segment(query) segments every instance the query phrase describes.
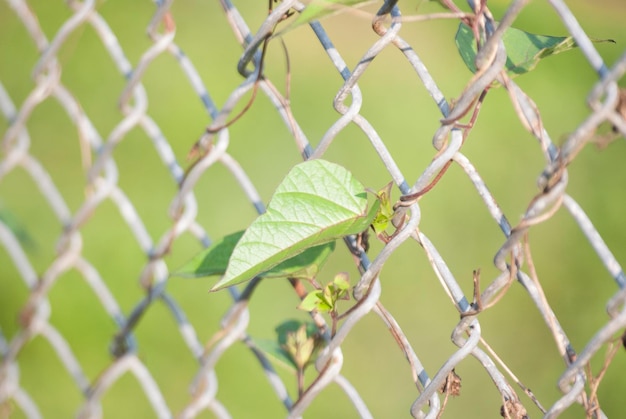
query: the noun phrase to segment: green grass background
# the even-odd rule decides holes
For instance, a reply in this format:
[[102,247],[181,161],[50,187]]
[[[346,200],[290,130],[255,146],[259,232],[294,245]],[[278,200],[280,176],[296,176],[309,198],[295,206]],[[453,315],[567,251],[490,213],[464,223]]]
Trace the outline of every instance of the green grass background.
[[[549,301],[578,352],[608,319],[604,304],[618,289],[569,214],[562,208],[552,219],[530,230],[533,258]],[[435,155],[430,141],[440,118],[437,108],[402,55],[391,46],[378,56],[360,81],[364,102],[361,113],[373,124],[411,184]],[[539,145],[520,125],[504,88],[491,91],[464,149],[512,223],[516,225],[537,190],[536,181],[544,165]],[[453,166],[435,189],[422,199],[421,230],[433,241],[468,296],[472,293],[472,269],[481,268],[484,285],[498,274],[491,261],[504,239],[463,172]],[[417,243],[407,242],[391,257],[382,273],[383,303],[394,314],[431,376],[457,350],[448,337],[459,319]],[[564,367],[548,330],[522,288],[515,284],[499,304],[480,315],[483,336],[547,408],[561,396],[555,385]],[[354,328],[344,345],[344,375],[353,382],[375,417],[405,417],[417,394],[409,367],[383,323],[371,313]],[[621,139],[602,151],[588,145],[571,166],[568,193],[581,204],[621,264],[626,262],[625,142]],[[171,10],[177,25],[176,41],[194,63],[215,102],[221,106],[241,80],[235,69],[242,49],[232,34],[218,2],[176,1]],[[125,83],[92,29],[86,24],[70,36],[59,52],[63,83],[71,90],[104,138],[123,119],[116,103]],[[515,79],[537,104],[551,138],[559,144],[589,113],[584,99],[597,79],[579,50],[543,60],[533,72]],[[50,292],[51,322],[67,339],[91,381],[110,363],[109,346],[116,327],[77,272],[62,274]],[[253,180],[265,203],[291,166],[301,161],[296,146],[268,100],[260,94],[251,109],[230,130],[230,151]],[[284,36],[291,63],[291,102],[295,117],[314,146],[338,116],[331,103],[342,82],[309,28],[301,27]],[[144,295],[137,279],[147,260],[112,202],[104,201],[81,230],[84,256],[97,268],[127,315]],[[159,125],[181,162],[211,120],[172,56],[163,54],[154,61],[143,78],[149,101],[148,113]],[[147,135],[134,128],[114,151],[122,185],[155,242],[171,227],[167,209],[178,187],[161,163]],[[52,99],[45,100],[30,115],[31,153],[43,163],[74,214],[83,203],[86,182],[77,133],[63,109]],[[163,304],[153,304],[136,329],[138,355],[150,370],[174,413],[189,401],[188,389],[197,366]],[[219,399],[235,417],[283,417],[285,412],[251,353],[242,344],[233,346],[218,363]],[[34,243],[26,249],[36,272],[43,274],[55,258],[55,244],[63,229],[30,177],[17,169],[0,181],[0,203],[23,223]],[[20,381],[47,417],[73,416],[83,398],[46,341],[39,336],[27,344],[19,355]],[[454,48],[456,21],[405,24],[400,34],[414,47],[448,99],[457,97],[471,77]],[[198,219],[214,239],[246,227],[257,215],[225,168],[216,165],[207,171],[195,189],[199,205]],[[35,86],[30,75],[40,53],[6,2],[0,3],[0,79],[18,108]],[[173,279],[167,285],[205,343],[216,331],[231,302],[226,292],[207,294],[212,281]],[[615,39],[617,43],[596,46],[609,66],[624,50],[626,4],[618,0],[578,1],[567,2],[590,37]],[[156,7],[150,1],[99,1],[98,10],[114,30],[130,62],[136,65],[150,44],[145,30]],[[339,135],[324,158],[347,166],[364,185],[378,190],[391,179],[365,136],[353,125]],[[298,301],[286,281],[263,282],[250,302],[250,335],[271,339],[279,322],[306,316],[295,309]],[[499,417],[500,399],[484,369],[470,357],[455,369],[464,381],[461,396],[448,402],[447,417]],[[343,13],[323,21],[334,44],[352,69],[376,37],[366,20]],[[19,330],[18,315],[29,294],[7,252],[0,250],[0,328],[8,340]],[[103,398],[104,417],[153,417],[153,413],[138,383],[127,374]],[[525,8],[514,26],[531,32],[554,35],[568,34],[548,2],[535,1]],[[620,352],[600,387],[600,401],[608,417],[617,417],[623,406],[625,358]],[[357,417],[352,407],[338,387],[331,385],[311,404],[306,417]],[[62,1],[30,1],[49,40],[71,14]],[[267,53],[267,75],[283,92],[286,72],[283,49],[275,41]],[[348,271],[355,282],[358,276],[348,251],[339,246],[318,280],[326,282],[338,271]],[[188,235],[177,240],[165,262],[174,270],[201,249]],[[266,2],[235,2],[254,32],[266,14]],[[413,1],[400,1],[404,15],[440,10],[436,5]],[[491,1],[489,5],[498,19],[508,1]],[[573,406],[563,417],[584,417],[583,409]],[[295,378],[280,370],[294,397]],[[521,397],[533,418],[541,415],[527,398]],[[5,131],[9,122],[0,119],[0,133]]]

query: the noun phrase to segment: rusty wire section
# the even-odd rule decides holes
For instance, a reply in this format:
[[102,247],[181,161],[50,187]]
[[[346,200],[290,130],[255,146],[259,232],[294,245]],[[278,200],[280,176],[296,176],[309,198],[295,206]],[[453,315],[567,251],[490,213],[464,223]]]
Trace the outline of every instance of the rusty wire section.
[[[609,68],[562,0],[549,1],[599,77],[587,100],[592,112],[558,148],[542,124],[536,104],[502,71],[507,56],[501,38],[503,29],[510,26],[527,1],[513,1],[498,27],[488,9],[469,1],[476,14],[453,13],[469,21],[486,40],[477,58],[477,73],[450,106],[415,50],[400,36],[401,12],[392,0],[384,4],[373,21],[373,30],[380,36],[353,69],[349,69],[319,22],[310,25],[332,64],[345,81],[333,104],[340,116],[313,148],[284,97],[269,79],[259,77],[264,41],[287,12],[303,10],[300,2],[289,0],[279,1],[260,28],[252,33],[236,7],[227,0],[220,0],[227,20],[244,50],[237,68],[244,80],[234,89],[221,109],[215,105],[191,62],[175,42],[176,24],[169,11],[172,1],[158,1],[147,31],[153,43],[133,69],[115,35],[96,8],[96,0],[67,2],[73,14],[48,41],[26,0],[7,0],[17,19],[21,21],[41,53],[31,75],[36,85],[22,104],[16,104],[5,87],[0,83],[0,108],[9,125],[1,140],[0,181],[15,170],[28,173],[63,227],[54,262],[42,272],[36,272],[15,233],[0,220],[0,241],[31,293],[21,312],[21,330],[11,337],[0,333],[0,406],[9,401],[31,419],[43,416],[27,389],[21,385],[18,363],[23,347],[36,336],[46,339],[85,397],[77,415],[82,418],[102,416],[100,400],[124,373],[135,375],[158,417],[194,417],[205,409],[222,418],[230,417],[228,410],[216,397],[219,379],[215,369],[222,355],[233,345],[243,341],[255,355],[289,418],[299,418],[322,390],[333,382],[346,393],[361,417],[372,417],[367,405],[342,371],[342,343],[362,317],[371,312],[381,317],[405,354],[418,390],[410,410],[414,417],[437,417],[446,403],[440,389],[453,387],[454,368],[470,356],[479,361],[492,380],[503,401],[503,413],[510,417],[523,418],[526,410],[515,389],[518,384],[481,337],[480,310],[497,300],[516,280],[521,283],[544,320],[566,365],[558,384],[563,396],[551,406],[539,407],[547,417],[555,417],[576,402],[598,417],[605,417],[585,388],[590,379],[585,368],[591,358],[626,327],[626,275],[579,204],[567,194],[568,166],[602,122],[609,121],[621,135],[626,135],[626,122],[619,110],[620,92],[616,83],[626,71],[626,53]],[[276,108],[303,158],[320,158],[343,128],[355,123],[368,138],[403,195],[401,210],[409,214],[405,223],[371,262],[360,249],[355,237],[346,238],[346,243],[360,257],[362,276],[354,292],[359,301],[342,322],[336,334],[329,337],[315,365],[320,374],[296,401],[291,399],[284,384],[246,332],[251,314],[246,306],[258,281],[252,281],[242,293],[230,288],[233,304],[220,321],[222,330],[208,351],[186,319],[183,307],[164,290],[170,271],[164,260],[178,236],[189,232],[206,246],[210,239],[196,219],[198,209],[193,189],[209,167],[218,163],[226,167],[261,214],[265,207],[245,171],[229,152],[229,129],[224,127],[254,88],[267,97]],[[524,238],[531,226],[548,221],[559,207],[564,207],[582,230],[617,285],[614,296],[607,302],[607,322],[580,351],[575,350],[543,293]],[[471,162],[462,152],[465,130],[456,122],[471,111],[478,98],[495,79],[506,87],[521,123],[537,140],[545,158],[545,167],[540,176],[541,191],[530,201],[520,223],[511,225]],[[502,272],[474,296],[466,296],[432,241],[420,231],[419,195],[451,161],[465,172],[505,237],[493,263]],[[433,136],[433,158],[416,181],[407,181],[372,124],[359,113],[363,101],[358,84],[372,59],[387,47],[401,50],[442,114],[442,124]],[[419,358],[419,347],[408,340],[393,316],[379,301],[384,281],[378,276],[387,259],[402,243],[412,240],[419,242],[434,272],[461,316],[451,336],[458,349],[438,370],[426,371]],[[80,26],[89,26],[96,32],[118,70],[127,81],[118,101],[124,117],[110,133],[100,133],[77,101],[60,80],[61,67],[56,55],[66,39]],[[196,145],[197,162],[185,173],[158,125],[147,113],[148,97],[141,78],[159,54],[172,54],[214,121]],[[95,377],[87,377],[65,338],[49,320],[52,308],[46,296],[59,277],[70,269],[79,272],[119,328],[112,345],[113,361]],[[106,200],[115,204],[148,260],[139,279],[146,295],[130,313],[123,313],[97,269],[84,257],[81,230],[91,213]],[[77,211],[71,212],[61,193],[30,148],[31,144],[27,122],[35,107],[50,97],[62,107],[95,157],[88,169],[87,197]],[[171,227],[155,241],[118,182],[115,148],[135,127],[144,131],[151,138],[163,164],[180,187],[170,206]],[[199,364],[197,375],[189,380],[192,387],[189,403],[179,412],[172,411],[146,365],[133,351],[133,331],[150,305],[163,302],[179,325],[181,337]],[[324,320],[318,316],[316,323],[324,329]]]

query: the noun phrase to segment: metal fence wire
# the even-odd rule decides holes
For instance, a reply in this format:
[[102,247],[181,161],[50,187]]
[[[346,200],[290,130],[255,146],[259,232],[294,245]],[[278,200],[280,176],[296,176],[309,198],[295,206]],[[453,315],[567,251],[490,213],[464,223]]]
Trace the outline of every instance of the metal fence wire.
[[[621,415],[625,383],[626,277],[619,262],[625,230],[618,222],[602,236],[581,202],[573,197],[570,173],[583,149],[607,160],[624,151],[626,97],[617,84],[626,71],[626,53],[608,64],[563,0],[547,0],[549,13],[563,25],[579,47],[574,54],[586,63],[573,71],[594,73],[595,85],[563,93],[563,101],[576,102],[588,107],[569,133],[551,132],[542,110],[503,70],[507,57],[501,35],[528,6],[529,1],[513,0],[496,17],[486,1],[446,6],[389,1],[329,18],[334,30],[315,20],[282,35],[285,43],[270,34],[296,17],[305,7],[298,0],[273,3],[216,1],[214,7],[194,3],[178,14],[172,0],[114,5],[110,1],[6,2],[0,20],[3,26],[3,63],[32,71],[12,79],[4,68],[0,85],[0,108],[4,118],[0,164],[0,416],[30,417],[76,414],[79,417],[129,417],[128,405],[150,406],[156,417],[395,417],[399,411],[414,417],[607,417]],[[374,244],[367,254],[359,237],[346,237],[354,298],[347,303],[335,335],[325,334],[323,344],[298,393],[292,373],[279,368],[256,338],[272,337],[273,330],[254,321],[283,303],[273,301],[262,292],[287,281],[263,280],[207,295],[208,282],[175,279],[169,274],[225,232],[206,220],[231,222],[244,195],[259,214],[270,194],[256,192],[265,173],[246,168],[254,159],[262,159],[274,188],[289,166],[274,166],[272,146],[291,150],[291,166],[295,157],[342,160],[333,153],[345,132],[367,138],[349,147],[387,170],[379,186],[393,178],[394,194],[403,195],[407,220],[386,244]],[[465,153],[492,95],[480,96],[493,84],[544,162],[523,167],[525,190],[490,192],[478,164]],[[430,119],[428,135],[413,135],[411,142],[428,145],[413,161],[371,113],[407,112],[386,99],[384,88],[369,96],[361,89],[375,60],[387,60],[386,50],[405,60],[415,82],[432,99],[423,113]],[[466,223],[485,216],[500,232],[499,245],[489,248],[494,268],[479,260],[474,273],[458,268],[456,252],[443,252],[446,242],[459,240],[452,231],[436,238],[428,232],[434,216],[426,211],[429,195],[461,193],[444,187],[449,176],[460,176],[465,194],[480,204],[468,210]],[[426,47],[407,41],[408,29],[436,21],[472,23],[485,40],[477,74],[458,72],[444,95],[438,73],[443,64],[426,65],[420,52]],[[317,66],[333,69],[336,79],[324,85],[310,86],[305,100],[332,123],[313,129],[306,113],[290,104],[301,92],[282,88],[302,68],[293,57],[288,37],[312,35],[305,49],[324,48]],[[554,249],[541,264],[531,251],[537,248],[528,234],[553,224],[572,222],[581,234],[572,239],[575,255]],[[194,13],[210,13],[211,25],[224,39],[203,39],[192,60],[181,49],[187,27],[183,19]],[[199,101],[183,104],[154,90],[155,74],[161,72],[161,82],[183,75]],[[88,36],[109,56],[102,71],[110,80],[92,80],[84,68],[94,55],[77,45]],[[605,271],[596,270],[593,277],[560,277],[552,268],[586,257]],[[250,123],[265,135],[288,139],[282,146],[270,145],[266,153],[237,127]],[[296,309],[297,299],[310,287],[293,279],[286,318],[309,315]],[[391,358],[400,358],[405,372],[392,378],[375,377]],[[341,18],[370,31],[371,38],[358,39],[341,28]],[[382,290],[405,294],[403,306],[383,304]],[[517,303],[516,314],[507,319],[488,318],[499,307]],[[442,346],[434,356],[430,336],[449,336],[455,346]],[[142,157],[130,170],[124,155],[143,143]],[[387,271],[388,266],[416,257],[426,270],[402,263],[403,272]],[[576,292],[584,301],[566,313],[560,304]],[[437,307],[424,308],[409,298],[445,298]],[[522,215],[502,211],[512,197],[525,206]],[[514,345],[488,344],[495,335],[519,336]],[[542,340],[523,340],[532,317]],[[229,182],[225,194],[207,197],[210,185]],[[284,126],[274,134],[264,121],[278,115]],[[391,342],[384,354],[362,355],[380,342]],[[206,114],[186,127],[185,108]],[[514,360],[525,352],[544,353],[521,366]],[[620,191],[619,175],[596,181]],[[606,152],[585,144],[616,139]],[[115,224],[98,225],[105,213],[118,213]],[[129,36],[143,37],[143,47],[125,45]],[[349,342],[366,324],[368,340]],[[62,126],[72,125],[73,141],[59,135]],[[312,315],[320,330],[327,330],[328,318]],[[36,46],[35,54],[17,42],[26,37]],[[88,331],[103,328],[107,339],[92,338]],[[158,188],[164,199],[141,203]],[[167,103],[168,111],[152,112],[149,104]],[[619,208],[619,195],[598,206]],[[432,321],[432,328],[413,332],[416,323]],[[142,331],[158,323],[159,339]],[[334,99],[325,90],[342,80]],[[607,309],[589,296],[599,290]],[[358,170],[360,156],[343,159]],[[590,310],[602,317],[590,327]],[[401,130],[411,132],[413,121],[405,120]],[[274,111],[260,114],[257,108],[269,104]],[[195,145],[192,163],[183,154]],[[542,371],[549,363],[561,376]],[[446,41],[456,55],[452,32]],[[113,322],[88,313],[104,312]],[[104,107],[118,113],[102,118]],[[360,54],[352,66],[346,55]]]

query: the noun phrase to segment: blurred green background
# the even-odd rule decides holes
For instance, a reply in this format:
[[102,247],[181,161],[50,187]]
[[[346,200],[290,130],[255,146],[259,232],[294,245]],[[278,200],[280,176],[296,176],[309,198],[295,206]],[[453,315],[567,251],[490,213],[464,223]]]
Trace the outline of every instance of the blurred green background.
[[[604,304],[618,289],[569,214],[562,208],[553,218],[529,231],[534,261],[549,302],[578,352],[608,320]],[[389,47],[376,58],[360,81],[364,102],[361,112],[377,130],[411,185],[435,154],[430,142],[441,115],[414,72],[397,49]],[[476,167],[512,224],[516,224],[537,190],[536,181],[545,164],[538,144],[520,125],[504,88],[491,90],[463,151]],[[498,274],[491,260],[505,239],[462,171],[454,165],[435,189],[422,199],[421,230],[436,246],[468,296],[472,293],[472,270],[480,268],[485,286]],[[431,376],[456,350],[449,337],[459,318],[417,243],[407,242],[392,256],[382,273],[383,303],[397,319]],[[480,315],[483,336],[546,408],[561,396],[555,385],[564,367],[548,330],[521,286],[515,284],[497,306]],[[375,417],[406,417],[417,394],[409,367],[383,323],[371,313],[358,324],[345,342],[343,374],[353,382]],[[570,167],[569,194],[581,204],[621,264],[626,263],[626,193],[625,142],[621,139],[603,150],[588,145]],[[218,107],[241,81],[235,67],[242,51],[217,1],[174,1],[172,13],[177,25],[176,41],[193,62]],[[63,83],[73,93],[104,139],[123,118],[116,104],[125,83],[94,31],[86,24],[70,36],[58,53]],[[539,107],[546,128],[557,145],[590,113],[584,100],[597,79],[579,50],[542,60],[536,70],[515,80]],[[59,279],[49,293],[52,323],[67,339],[91,381],[110,363],[109,346],[116,327],[78,273],[70,270]],[[253,180],[265,203],[289,168],[301,160],[296,146],[269,101],[261,93],[249,111],[230,130],[230,151]],[[331,101],[343,83],[309,28],[301,27],[285,35],[291,67],[291,103],[295,117],[314,146],[337,117]],[[105,200],[82,229],[83,255],[97,268],[127,315],[144,296],[137,279],[147,260],[114,205]],[[160,126],[182,165],[190,148],[211,120],[173,57],[164,53],[152,63],[142,80],[149,98],[148,113]],[[119,184],[133,203],[155,242],[171,227],[167,209],[177,189],[145,133],[134,128],[113,153],[120,172]],[[36,107],[28,121],[32,151],[49,173],[74,213],[85,199],[85,176],[76,129],[56,100],[48,99]],[[135,330],[139,356],[152,373],[173,412],[178,412],[189,400],[188,389],[198,365],[184,345],[169,312],[159,303],[153,305]],[[62,227],[32,181],[23,170],[15,170],[0,181],[0,205],[19,219],[33,240],[27,248],[29,259],[40,275],[51,265]],[[218,363],[219,399],[234,417],[283,417],[285,412],[251,353],[242,344],[233,346]],[[74,416],[83,398],[47,342],[38,336],[19,355],[21,382],[47,418]],[[400,34],[414,47],[448,99],[457,97],[471,77],[453,45],[456,20],[404,24]],[[257,214],[226,169],[216,165],[206,172],[196,188],[200,222],[214,239],[246,227]],[[34,87],[30,74],[40,55],[22,24],[4,1],[0,5],[0,79],[18,108]],[[626,3],[618,0],[584,1],[567,2],[590,37],[615,39],[617,43],[596,46],[609,67],[626,48]],[[166,287],[187,313],[202,342],[209,341],[231,301],[226,292],[207,294],[212,280],[171,279]],[[150,1],[99,1],[97,8],[113,29],[130,62],[135,66],[151,43],[145,32],[156,6]],[[391,179],[360,129],[350,126],[339,135],[324,157],[348,167],[363,184],[377,190]],[[250,303],[252,337],[274,339],[274,328],[285,319],[307,317],[295,309],[298,301],[286,281],[264,281]],[[446,417],[499,417],[500,400],[483,368],[470,357],[455,369],[464,381],[461,396],[448,402]],[[343,13],[324,20],[326,30],[351,69],[376,39],[367,20]],[[9,340],[18,330],[18,315],[29,294],[6,250],[0,250],[0,329]],[[104,417],[153,417],[153,413],[138,383],[127,374],[103,398]],[[524,9],[514,26],[538,34],[567,35],[566,29],[547,2],[533,1]],[[618,417],[623,408],[625,354],[620,351],[599,389],[601,406],[609,417]],[[308,417],[357,417],[349,401],[336,386],[330,385],[306,412]],[[72,14],[63,1],[28,1],[49,40]],[[268,77],[284,92],[286,70],[284,53],[278,42],[271,43],[266,61]],[[318,279],[324,283],[340,271],[348,271],[355,282],[358,275],[348,251],[340,246]],[[176,241],[166,262],[173,271],[201,249],[197,241],[185,235]],[[267,2],[234,2],[254,32],[267,14]],[[404,16],[441,10],[437,5],[424,1],[400,1]],[[490,1],[495,18],[502,16],[507,1]],[[584,417],[584,409],[575,405],[563,417]],[[521,396],[532,418],[541,414],[525,396]],[[295,398],[295,378],[281,371]],[[603,359],[599,356],[593,363],[596,372]],[[372,257],[382,247],[374,243]],[[3,118],[0,133],[9,126]]]

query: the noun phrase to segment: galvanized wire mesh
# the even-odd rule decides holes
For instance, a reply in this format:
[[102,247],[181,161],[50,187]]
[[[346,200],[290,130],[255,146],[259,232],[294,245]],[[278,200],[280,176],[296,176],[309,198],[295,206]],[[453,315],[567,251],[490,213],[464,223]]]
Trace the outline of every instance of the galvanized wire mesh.
[[[556,417],[574,405],[582,405],[589,417],[605,417],[598,391],[604,373],[610,369],[626,324],[626,278],[620,264],[578,201],[568,193],[568,168],[586,144],[598,139],[597,128],[608,121],[614,137],[625,136],[624,97],[617,84],[626,70],[626,55],[607,65],[564,1],[549,0],[553,12],[572,35],[598,80],[585,98],[591,111],[558,146],[546,127],[533,100],[502,71],[506,58],[500,31],[511,25],[528,1],[512,1],[498,25],[486,5],[468,1],[475,13],[455,11],[427,17],[434,19],[475,17],[479,31],[488,36],[480,69],[449,103],[414,47],[403,38],[400,7],[388,0],[373,17],[372,28],[378,37],[351,69],[321,24],[315,21],[309,25],[343,82],[332,103],[339,115],[322,135],[310,134],[301,125],[302,116],[290,106],[290,96],[280,90],[284,80],[259,73],[269,59],[262,54],[269,36],[289,12],[302,10],[303,4],[289,0],[279,1],[257,30],[231,1],[221,0],[224,18],[243,50],[236,68],[242,80],[219,107],[212,98],[210,87],[222,83],[220,76],[205,81],[177,42],[177,29],[184,25],[171,10],[173,1],[157,1],[152,17],[131,17],[146,24],[150,43],[134,66],[123,50],[124,40],[107,24],[98,1],[68,1],[68,15],[49,38],[38,22],[45,19],[22,0],[8,0],[10,10],[1,21],[20,24],[35,44],[39,55],[32,69],[32,86],[25,98],[14,98],[13,86],[0,83],[0,106],[7,123],[3,134],[0,185],[25,174],[35,187],[7,188],[0,197],[6,209],[19,196],[41,203],[37,211],[54,214],[55,224],[63,230],[54,243],[38,244],[55,252],[45,263],[20,232],[20,224],[28,231],[28,215],[16,214],[19,222],[0,217],[0,239],[9,265],[0,281],[4,295],[24,284],[27,294],[17,305],[18,327],[0,324],[0,417],[18,412],[33,418],[47,416],[37,383],[22,381],[20,372],[36,355],[27,353],[32,341],[42,338],[63,367],[57,374],[70,376],[82,397],[68,402],[81,418],[107,416],[101,405],[128,372],[134,376],[157,417],[194,417],[208,409],[215,417],[230,417],[233,407],[223,402],[217,384],[234,377],[219,375],[224,356],[244,344],[262,368],[244,370],[234,378],[244,386],[252,375],[263,376],[288,417],[301,417],[327,387],[345,394],[360,417],[372,417],[368,399],[359,395],[359,386],[368,378],[366,365],[355,376],[344,375],[344,360],[356,355],[344,350],[346,340],[369,312],[381,318],[406,359],[415,390],[413,401],[402,408],[415,417],[439,417],[454,392],[455,370],[475,359],[494,384],[484,392],[496,392],[500,405],[476,407],[479,415],[495,416],[501,404],[501,415],[516,418],[534,416]],[[256,101],[269,100],[303,159],[325,157],[346,128],[355,124],[369,141],[358,146],[373,149],[404,198],[408,218],[391,240],[368,258],[358,237],[345,238],[362,275],[354,289],[355,300],[333,336],[328,335],[305,391],[298,396],[250,335],[249,322],[259,315],[249,306],[265,283],[257,280],[242,289],[228,289],[232,300],[220,317],[208,316],[193,324],[186,319],[186,301],[176,298],[166,289],[171,271],[179,267],[168,259],[176,251],[178,242],[190,236],[206,247],[216,238],[199,219],[214,207],[232,205],[224,197],[214,197],[204,209],[197,204],[204,190],[198,186],[205,177],[217,183],[231,176],[258,213],[264,212],[264,202],[230,140],[240,120],[227,127],[258,89]],[[473,163],[461,150],[472,131],[458,121],[472,112],[478,98],[495,80],[505,86],[520,124],[534,137],[545,161],[542,170],[531,175],[539,178],[539,187],[518,223],[516,214],[505,215],[493,194]],[[602,326],[574,345],[542,286],[542,270],[534,266],[527,234],[537,226],[552,222],[557,212],[566,213],[578,226],[589,244],[579,243],[586,253],[593,251],[609,273],[596,281],[615,280]],[[395,139],[383,137],[362,110],[365,100],[359,85],[373,60],[387,50],[399,50],[439,110],[430,161],[420,167],[417,180],[409,178],[389,148]],[[491,219],[504,235],[493,262],[499,273],[490,278],[475,271],[473,289],[467,286],[467,272],[456,274],[427,233],[429,220],[423,216],[417,195],[436,187],[450,164],[464,173]],[[550,335],[537,344],[559,355],[564,366],[557,384],[561,395],[552,401],[521,386],[501,360],[511,355],[493,351],[482,337],[481,316],[513,289],[522,289]],[[419,354],[425,350],[422,339],[410,339],[410,324],[401,324],[380,300],[383,288],[403,286],[385,278],[385,265],[395,253],[415,241],[433,273],[422,292],[432,292],[435,277],[451,302],[439,310],[462,315],[450,331],[456,350],[447,353],[445,363],[425,365]],[[207,130],[199,120],[197,133],[206,132],[194,146],[198,159],[191,166],[177,157],[173,145],[181,140],[188,149],[194,140],[168,137],[149,111],[150,91],[143,85],[149,71],[158,71],[161,56],[173,56],[179,68],[211,119]],[[97,113],[87,111],[62,77],[65,65],[61,50],[87,28],[96,35],[124,85],[118,93],[120,114],[110,130]],[[110,346],[112,357],[98,371],[85,362],[53,313],[69,309],[51,301],[51,291],[67,278],[69,272],[83,280],[116,327]],[[122,144],[138,132],[148,139],[176,188],[169,204],[151,210],[170,214],[166,230],[150,229],[138,211],[136,199],[125,191],[118,166],[124,152]],[[136,338],[157,304],[165,307],[180,331],[164,339],[182,341],[198,364],[194,374],[177,385],[192,389],[185,405],[173,406],[169,395],[155,377],[155,364],[142,356],[141,349],[150,344]],[[76,131],[86,180],[83,198],[64,196],[64,177],[47,168],[36,142],[55,141],[55,123],[35,135],[28,129],[38,108],[51,101],[61,108]],[[119,224],[133,235],[118,240],[133,239],[143,255],[141,271],[131,273],[95,265],[88,256],[85,230],[99,219],[93,215],[112,205],[120,214]],[[144,293],[129,304],[118,301],[138,281]],[[139,161],[131,175],[147,181],[152,175]],[[113,256],[109,263],[122,265],[126,257],[140,258],[138,254]],[[206,41],[206,55],[219,61],[212,48],[218,41]],[[112,283],[112,272],[134,280]],[[380,388],[379,398],[393,398],[384,384]],[[216,177],[211,168],[220,165],[228,170]],[[600,356],[600,368],[590,368],[592,358]],[[463,385],[472,387],[474,377],[465,375]],[[573,281],[559,279],[563,287],[574,287]],[[206,339],[198,337],[217,328],[216,334]],[[316,323],[324,329],[326,320],[317,315]],[[117,243],[106,243],[114,255]],[[568,263],[553,256],[552,264]]]

